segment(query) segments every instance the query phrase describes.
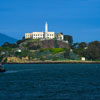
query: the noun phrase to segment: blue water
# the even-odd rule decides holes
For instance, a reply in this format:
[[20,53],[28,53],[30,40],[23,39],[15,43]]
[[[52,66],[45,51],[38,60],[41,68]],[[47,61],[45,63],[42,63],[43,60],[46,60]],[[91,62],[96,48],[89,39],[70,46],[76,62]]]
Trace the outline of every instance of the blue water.
[[12,65],[5,65],[7,72],[3,73],[0,73],[0,100],[100,100],[100,65],[98,64],[21,64],[16,64]]

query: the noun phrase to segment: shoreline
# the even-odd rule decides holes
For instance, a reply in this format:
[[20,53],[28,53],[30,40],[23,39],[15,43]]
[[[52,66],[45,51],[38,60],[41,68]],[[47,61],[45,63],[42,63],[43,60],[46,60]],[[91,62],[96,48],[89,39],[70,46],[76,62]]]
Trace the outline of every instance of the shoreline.
[[2,63],[5,64],[100,64],[100,61],[36,61],[32,62],[34,61],[30,62],[29,61],[27,62],[12,62]]

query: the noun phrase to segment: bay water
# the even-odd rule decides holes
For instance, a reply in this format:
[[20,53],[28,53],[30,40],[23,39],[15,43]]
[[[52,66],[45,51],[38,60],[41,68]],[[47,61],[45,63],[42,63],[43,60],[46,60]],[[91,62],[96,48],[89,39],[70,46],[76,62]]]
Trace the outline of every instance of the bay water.
[[3,66],[8,70],[4,73],[0,73],[0,100],[100,100],[100,64],[8,64]]

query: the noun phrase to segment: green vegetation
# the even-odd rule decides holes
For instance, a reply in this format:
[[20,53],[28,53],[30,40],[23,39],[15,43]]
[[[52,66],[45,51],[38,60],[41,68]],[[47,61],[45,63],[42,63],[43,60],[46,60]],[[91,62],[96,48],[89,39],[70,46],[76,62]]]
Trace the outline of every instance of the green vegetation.
[[64,35],[64,40],[69,42],[69,44],[71,47],[73,43],[73,39],[72,36],[68,35]]
[[9,47],[0,47],[0,52],[5,51],[11,51],[13,49]]
[[90,59],[95,60],[100,60],[100,42],[99,41],[95,41],[93,42],[92,42],[88,44],[88,48],[84,50],[83,54],[87,59],[92,60]]
[[40,45],[38,43],[32,42],[28,42],[26,46],[29,50],[35,50],[40,49]]
[[16,43],[12,44],[7,42],[3,44],[0,48],[0,60],[3,59],[4,63],[7,59],[5,58],[10,57],[16,57],[22,59],[24,57],[28,58],[30,61],[37,60],[35,61],[40,61],[51,60],[49,61],[63,60],[63,61],[67,59],[68,60],[81,60],[81,57],[85,57],[88,60],[100,61],[100,42],[98,41],[91,42],[87,44],[88,43],[83,42],[79,43],[73,43],[73,41],[72,36],[66,35],[65,34],[64,39],[65,41],[69,41],[69,44],[60,41],[55,39],[51,40],[47,40],[41,41],[37,39],[25,39],[23,36],[22,40],[18,40]]
[[11,44],[7,42],[5,42],[2,46],[2,47],[7,48],[17,48],[19,46],[16,44]]
[[66,51],[65,50],[64,48],[51,48],[50,50],[52,54],[56,54],[62,52]]
[[79,56],[80,57],[86,57],[87,60],[100,60],[100,42],[98,41],[94,41],[89,43],[88,44],[84,42],[78,43],[74,43],[72,46],[73,52]]
[[27,42],[34,42],[38,41],[38,39],[28,39]]

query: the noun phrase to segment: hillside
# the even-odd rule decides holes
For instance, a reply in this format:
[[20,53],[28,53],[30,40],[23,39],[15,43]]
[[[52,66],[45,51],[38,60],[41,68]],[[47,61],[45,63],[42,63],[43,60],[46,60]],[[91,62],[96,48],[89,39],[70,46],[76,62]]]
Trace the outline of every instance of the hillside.
[[0,33],[0,45],[1,45],[6,42],[13,43],[14,43],[18,40],[16,39],[15,39],[4,34]]
[[25,62],[26,60],[29,61],[37,61],[52,60],[52,61],[57,60],[75,59],[79,59],[77,57],[77,55],[73,54],[75,53],[70,52],[70,45],[64,41],[54,39],[50,40],[46,40],[32,39],[25,39],[23,38],[22,40],[18,40],[15,44],[11,44],[7,43],[3,44],[1,48],[0,49],[1,52],[2,50],[1,54],[2,56],[5,52],[5,57],[7,57],[7,62]]
[[26,40],[18,45],[20,45],[20,48],[26,48],[30,50],[35,50],[41,48],[70,48],[69,44],[62,41],[56,40],[43,40],[43,41],[35,39],[34,40],[32,39],[28,39],[30,40]]
[[3,56],[3,62],[7,61],[8,62],[20,63],[24,62],[23,63],[27,61],[27,62],[42,61],[48,60],[52,61],[61,60],[81,60],[83,58],[87,60],[91,60],[91,59],[95,61],[100,61],[100,42],[98,41],[94,41],[87,44],[88,43],[83,42],[79,43],[75,43],[70,46],[70,42],[58,40],[56,39],[48,40],[32,39],[25,39],[23,36],[22,40],[18,40],[16,43],[12,43],[12,44],[7,42],[5,43],[1,46],[0,47],[0,55],[1,59]]
[[62,41],[56,40],[46,40],[44,41],[40,41],[40,44],[41,48],[69,48],[69,45],[66,43]]

